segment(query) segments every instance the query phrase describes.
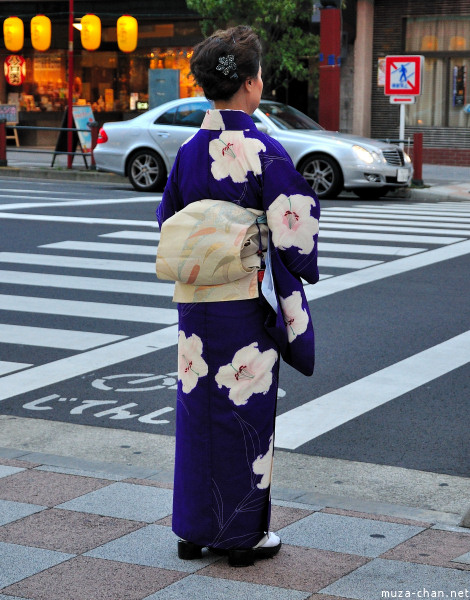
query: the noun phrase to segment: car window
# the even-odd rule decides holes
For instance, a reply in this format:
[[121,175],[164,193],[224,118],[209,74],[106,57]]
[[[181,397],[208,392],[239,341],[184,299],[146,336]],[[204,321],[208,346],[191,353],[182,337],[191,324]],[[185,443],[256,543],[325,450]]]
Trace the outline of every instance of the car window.
[[173,107],[168,110],[161,115],[156,119],[154,123],[157,124],[163,124],[172,125],[174,124],[175,116],[177,109],[177,107]]
[[206,112],[210,107],[209,102],[189,102],[179,106],[176,113],[174,124],[190,127],[200,127],[204,118]]
[[288,130],[288,129],[309,130],[322,130],[323,128],[309,117],[291,106],[267,101],[262,101],[259,106],[259,109],[272,121],[281,129]]

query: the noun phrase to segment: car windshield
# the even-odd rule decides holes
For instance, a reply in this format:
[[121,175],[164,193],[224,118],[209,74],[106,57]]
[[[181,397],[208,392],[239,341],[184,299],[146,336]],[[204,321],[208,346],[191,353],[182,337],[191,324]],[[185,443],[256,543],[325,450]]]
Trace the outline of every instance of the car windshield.
[[259,108],[278,128],[286,130],[322,130],[323,128],[313,120],[301,112],[291,106],[267,101],[262,101],[259,106]]

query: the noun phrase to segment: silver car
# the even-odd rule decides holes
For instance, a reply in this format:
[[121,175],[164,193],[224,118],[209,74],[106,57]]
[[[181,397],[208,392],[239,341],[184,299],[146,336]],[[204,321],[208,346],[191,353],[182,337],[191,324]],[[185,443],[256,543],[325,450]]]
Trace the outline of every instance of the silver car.
[[[411,159],[398,146],[363,137],[325,130],[313,120],[294,108],[277,102],[262,100],[252,117],[258,129],[268,134],[280,142],[288,152],[296,168],[305,178],[320,198],[336,197],[342,190],[351,190],[364,199],[379,198],[392,189],[409,185],[412,177]],[[200,126],[206,111],[211,105],[204,97],[173,100],[127,121],[106,123],[100,130],[94,156],[98,170],[113,172],[128,177],[135,189],[141,191],[155,191],[163,188],[179,148]]]

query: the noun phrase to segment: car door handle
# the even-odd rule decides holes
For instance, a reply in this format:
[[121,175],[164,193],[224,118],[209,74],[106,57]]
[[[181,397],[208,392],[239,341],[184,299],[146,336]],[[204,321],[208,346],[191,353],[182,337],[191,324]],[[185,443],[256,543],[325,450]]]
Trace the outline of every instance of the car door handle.
[[165,138],[169,137],[170,134],[167,132],[157,132],[157,136]]

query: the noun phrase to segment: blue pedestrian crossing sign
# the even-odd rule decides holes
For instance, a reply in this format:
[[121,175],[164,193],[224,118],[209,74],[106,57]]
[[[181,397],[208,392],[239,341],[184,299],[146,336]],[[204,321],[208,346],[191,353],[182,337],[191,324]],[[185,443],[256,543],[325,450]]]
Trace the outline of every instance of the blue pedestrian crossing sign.
[[384,91],[385,95],[396,96],[406,95],[407,96],[417,96],[421,94],[422,86],[422,74],[424,61],[424,57],[420,55],[403,55],[399,56],[386,56],[385,63],[385,82]]

